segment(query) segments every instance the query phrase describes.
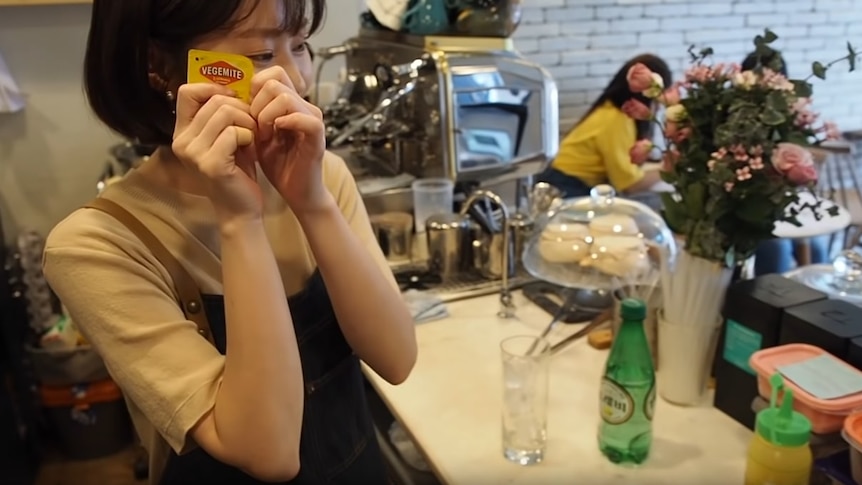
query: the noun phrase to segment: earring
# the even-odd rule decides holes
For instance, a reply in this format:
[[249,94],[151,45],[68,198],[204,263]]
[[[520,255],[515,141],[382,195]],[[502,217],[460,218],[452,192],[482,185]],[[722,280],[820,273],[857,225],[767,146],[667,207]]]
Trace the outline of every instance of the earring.
[[175,105],[176,100],[173,91],[169,90],[165,91],[165,96],[168,102],[171,104],[172,108],[172,114],[176,115],[176,103]]

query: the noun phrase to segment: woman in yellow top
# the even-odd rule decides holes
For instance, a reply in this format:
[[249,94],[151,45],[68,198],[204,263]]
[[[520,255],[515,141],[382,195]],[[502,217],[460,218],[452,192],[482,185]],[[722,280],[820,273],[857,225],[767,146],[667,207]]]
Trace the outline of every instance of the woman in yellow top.
[[593,186],[609,183],[620,193],[628,195],[646,191],[660,180],[658,171],[644,171],[631,161],[630,152],[637,140],[651,137],[649,121],[635,121],[622,111],[623,104],[630,99],[636,99],[651,107],[652,101],[641,94],[630,91],[627,79],[628,70],[637,63],[643,64],[662,77],[665,86],[670,86],[672,80],[669,68],[663,60],[654,55],[644,54],[630,60],[624,64],[586,114],[563,139],[558,154],[547,169],[537,177],[537,181],[547,182],[559,188],[567,198],[588,195]]

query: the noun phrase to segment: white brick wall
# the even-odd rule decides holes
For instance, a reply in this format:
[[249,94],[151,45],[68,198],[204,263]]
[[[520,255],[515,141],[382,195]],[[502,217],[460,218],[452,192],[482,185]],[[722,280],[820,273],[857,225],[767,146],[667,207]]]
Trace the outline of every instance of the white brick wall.
[[[545,65],[557,80],[560,92],[561,130],[566,131],[597,96],[618,68],[629,58],[640,53],[651,52],[664,58],[671,66],[677,79],[688,64],[687,48],[691,45],[714,47],[716,59],[723,62],[740,62],[753,48],[750,40],[767,26],[780,36],[775,46],[782,50],[788,64],[791,77],[808,75],[812,61],[827,62],[844,55],[847,40],[862,51],[862,0],[523,0],[524,15],[522,23],[515,35],[516,46],[530,58]],[[815,81],[815,103],[824,118],[835,121],[843,130],[862,129],[862,70],[847,74],[845,65],[838,65],[828,74],[826,82]]]

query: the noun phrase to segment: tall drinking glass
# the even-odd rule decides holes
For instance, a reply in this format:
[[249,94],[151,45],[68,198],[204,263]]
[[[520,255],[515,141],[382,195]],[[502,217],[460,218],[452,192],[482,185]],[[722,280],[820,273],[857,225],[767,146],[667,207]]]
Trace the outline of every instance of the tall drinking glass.
[[550,344],[542,338],[531,336],[515,336],[503,340],[500,345],[503,368],[503,395],[502,432],[503,454],[507,460],[522,465],[532,465],[540,463],[543,459],[546,445]]

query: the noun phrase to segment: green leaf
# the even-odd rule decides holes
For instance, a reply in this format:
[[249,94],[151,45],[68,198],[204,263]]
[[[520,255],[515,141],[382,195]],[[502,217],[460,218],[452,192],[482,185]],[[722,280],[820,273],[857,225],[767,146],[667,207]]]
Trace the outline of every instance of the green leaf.
[[809,146],[809,141],[807,136],[803,134],[794,132],[788,134],[784,140],[776,140],[779,141],[784,141],[798,145],[803,146]]
[[777,126],[782,124],[786,121],[786,117],[782,113],[771,108],[767,107],[760,115],[760,119],[763,124],[770,126]]
[[[762,63],[762,59],[772,58],[775,52],[765,41],[761,36],[757,36],[755,40],[755,54],[757,55],[759,63]],[[757,39],[759,39],[760,39],[759,43]]]
[[688,53],[692,62],[698,61],[698,57],[696,53],[695,55],[695,45],[691,44],[687,50]]
[[753,224],[761,224],[765,221],[770,221],[774,219],[771,218],[774,207],[773,203],[767,198],[757,198],[751,197],[746,200],[744,207],[736,211],[736,215],[741,220]]
[[784,222],[786,222],[796,227],[802,227],[802,224],[795,215],[793,216],[789,216],[784,219]]
[[812,71],[813,75],[822,80],[826,79],[826,72],[827,68],[822,63],[818,62],[813,62],[812,67]]
[[776,41],[778,38],[778,36],[768,28],[766,30],[765,28],[764,37],[763,35],[764,40],[767,44]]
[[803,80],[793,80],[792,82],[795,87],[794,94],[798,97],[802,98],[806,98],[811,97],[813,93],[813,89],[810,83]]
[[783,93],[779,91],[771,91],[766,98],[766,106],[768,110],[773,110],[777,112],[782,113],[787,112],[789,109],[787,99]]
[[847,45],[848,55],[849,71],[851,72],[855,71],[856,66],[857,54],[851,43],[848,40]]
[[664,208],[663,215],[670,229],[679,234],[685,232],[687,220],[686,213],[682,205],[674,199],[674,194],[665,192],[660,194]]
[[704,216],[704,208],[706,192],[706,189],[704,185],[699,183],[693,183],[686,188],[684,200],[688,214],[691,219],[702,219]]

